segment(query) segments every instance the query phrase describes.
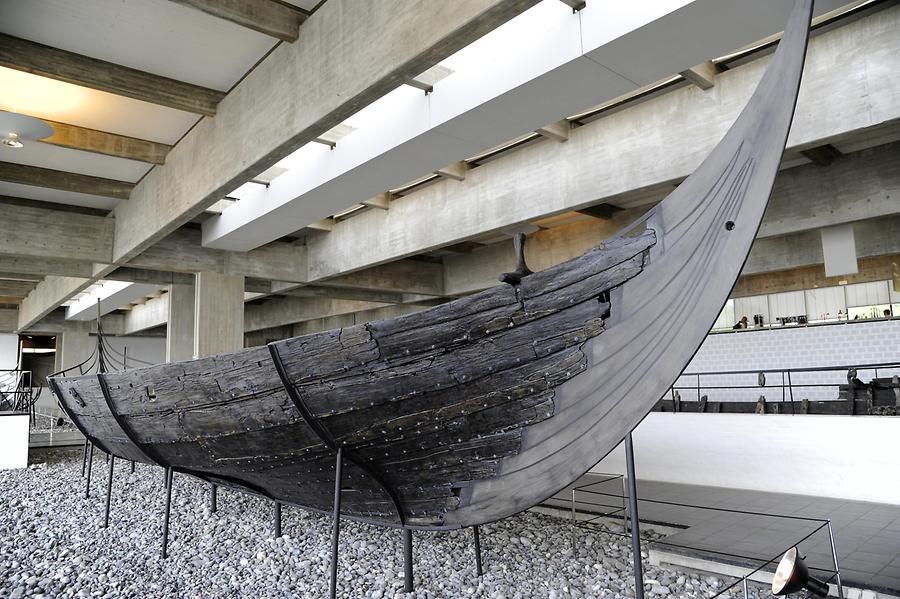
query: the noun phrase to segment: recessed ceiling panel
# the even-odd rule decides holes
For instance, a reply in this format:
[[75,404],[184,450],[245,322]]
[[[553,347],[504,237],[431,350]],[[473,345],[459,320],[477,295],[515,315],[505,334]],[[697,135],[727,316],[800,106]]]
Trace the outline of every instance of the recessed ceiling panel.
[[93,195],[25,185],[0,181],[0,196],[6,196],[37,200],[54,203],[102,209],[112,209],[120,202],[116,199]]
[[126,159],[55,146],[35,141],[26,141],[23,147],[16,149],[0,147],[0,161],[20,164],[129,182],[135,183],[151,168],[151,164]]
[[278,41],[273,38],[168,0],[5,0],[0,3],[0,31],[12,35],[80,54],[183,81],[224,91],[230,89]]
[[174,144],[197,122],[198,116],[190,113],[79,86],[11,69],[0,67],[0,110],[21,113],[87,128],[170,144]]

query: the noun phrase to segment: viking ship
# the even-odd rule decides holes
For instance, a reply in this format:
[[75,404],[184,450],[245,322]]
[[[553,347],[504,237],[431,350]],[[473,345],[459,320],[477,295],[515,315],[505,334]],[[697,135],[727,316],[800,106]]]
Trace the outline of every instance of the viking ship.
[[225,355],[92,375],[51,377],[51,387],[71,420],[96,447],[120,458],[157,465],[284,503],[324,512],[333,510],[335,482],[338,478],[340,515],[390,527],[447,530],[495,521],[534,506],[571,484],[616,446],[652,408],[687,365],[718,316],[743,266],[764,214],[789,132],[803,67],[813,0],[797,0],[777,52],[746,107],[708,158],[665,199],[627,229],[579,257],[533,274],[520,258],[520,268],[497,287],[411,315],[287,339]]

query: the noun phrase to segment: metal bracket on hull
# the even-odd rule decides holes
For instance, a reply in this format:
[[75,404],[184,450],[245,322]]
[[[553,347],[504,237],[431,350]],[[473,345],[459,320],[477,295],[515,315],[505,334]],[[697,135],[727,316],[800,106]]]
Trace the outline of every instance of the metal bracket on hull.
[[359,459],[336,442],[329,432],[308,409],[294,386],[289,379],[277,348],[273,343],[268,346],[274,365],[285,390],[305,422],[326,446],[337,453],[341,451],[342,459],[349,462],[361,470],[379,485],[394,505],[401,527],[405,527],[405,519],[399,499],[395,493],[386,483],[380,473],[375,470],[363,461]]

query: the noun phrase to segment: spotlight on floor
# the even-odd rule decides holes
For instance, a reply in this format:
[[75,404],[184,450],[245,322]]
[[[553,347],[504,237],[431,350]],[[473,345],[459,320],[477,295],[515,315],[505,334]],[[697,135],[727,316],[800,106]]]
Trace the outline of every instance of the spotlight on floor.
[[772,585],[772,591],[774,595],[781,596],[794,593],[804,588],[819,596],[827,597],[829,588],[826,583],[810,576],[806,565],[796,546],[786,552],[779,563],[775,573]]

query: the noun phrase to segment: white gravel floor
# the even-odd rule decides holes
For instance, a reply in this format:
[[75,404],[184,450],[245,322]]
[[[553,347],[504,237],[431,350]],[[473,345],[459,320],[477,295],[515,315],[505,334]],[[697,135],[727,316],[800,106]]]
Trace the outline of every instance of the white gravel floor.
[[[128,462],[116,462],[110,529],[101,529],[107,470],[102,454],[95,454],[91,499],[84,499],[80,449],[34,452],[30,469],[0,472],[0,598],[40,597],[137,597],[144,598],[243,597],[266,598],[327,596],[331,519],[290,506],[283,507],[283,538],[274,539],[271,502],[220,488],[217,514],[209,513],[207,484],[182,474],[175,477],[168,559],[160,560],[160,537],[164,496],[161,468],[141,465],[130,475]],[[339,597],[370,598],[398,597],[591,598],[633,597],[629,540],[616,536],[579,530],[574,557],[569,526],[560,519],[528,512],[481,529],[485,576],[476,578],[471,530],[443,533],[414,533],[415,594],[402,593],[401,532],[347,521],[342,525],[339,570]],[[682,574],[645,566],[647,597],[710,597],[724,584],[720,579],[694,574]]]

